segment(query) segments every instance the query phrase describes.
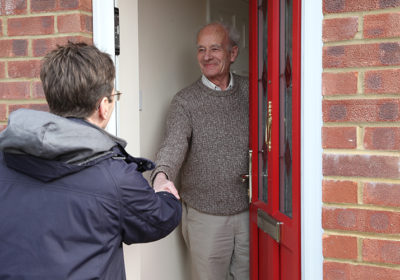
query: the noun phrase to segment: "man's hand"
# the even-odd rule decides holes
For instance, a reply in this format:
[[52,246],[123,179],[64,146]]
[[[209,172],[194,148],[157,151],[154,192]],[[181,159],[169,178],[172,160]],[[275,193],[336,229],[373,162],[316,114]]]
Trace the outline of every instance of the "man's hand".
[[180,197],[176,188],[173,182],[167,179],[165,173],[161,172],[156,175],[156,176],[153,184],[155,192],[165,191],[170,193],[174,195],[177,199],[180,199]]

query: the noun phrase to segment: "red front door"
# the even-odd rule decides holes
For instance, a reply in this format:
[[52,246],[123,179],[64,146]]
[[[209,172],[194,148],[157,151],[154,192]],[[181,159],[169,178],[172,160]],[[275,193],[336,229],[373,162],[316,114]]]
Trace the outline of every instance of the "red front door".
[[250,0],[250,144],[251,162],[250,166],[251,178],[250,182],[251,194],[250,217],[251,279],[276,280],[300,280],[300,141],[301,137],[300,128],[300,103],[301,99],[300,82],[300,0]]

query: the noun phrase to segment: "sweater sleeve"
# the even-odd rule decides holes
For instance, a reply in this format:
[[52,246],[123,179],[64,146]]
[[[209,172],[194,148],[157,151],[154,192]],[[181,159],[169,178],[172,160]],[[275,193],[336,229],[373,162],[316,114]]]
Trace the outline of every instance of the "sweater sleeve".
[[153,182],[157,173],[162,172],[166,174],[169,180],[174,181],[185,158],[190,142],[192,131],[190,115],[187,109],[185,100],[177,94],[172,101],[168,112],[166,124],[166,130],[164,138],[160,148],[156,156],[156,166],[151,175],[151,182]]

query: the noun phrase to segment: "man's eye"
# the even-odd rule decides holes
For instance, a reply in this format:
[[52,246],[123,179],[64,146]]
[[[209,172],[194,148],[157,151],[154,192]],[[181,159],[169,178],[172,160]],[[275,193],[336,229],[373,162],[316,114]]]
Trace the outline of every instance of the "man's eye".
[[206,50],[201,48],[200,48],[199,47],[198,52],[204,52]]

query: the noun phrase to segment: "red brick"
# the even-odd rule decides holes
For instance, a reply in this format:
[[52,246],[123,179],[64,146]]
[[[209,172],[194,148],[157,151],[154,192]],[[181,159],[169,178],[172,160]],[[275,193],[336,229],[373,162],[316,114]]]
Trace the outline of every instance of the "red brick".
[[363,244],[362,253],[363,261],[376,263],[395,264],[400,264],[400,241],[375,240],[369,239],[364,239]]
[[0,99],[28,99],[30,95],[30,83],[28,82],[0,82]]
[[370,94],[382,93],[391,94],[400,94],[400,69],[390,69],[392,70],[369,71],[365,72],[365,79],[364,83],[365,93]]
[[400,184],[395,184],[373,183],[367,183],[364,185],[363,198],[363,204],[370,204],[382,206],[393,207],[400,207]]
[[73,14],[69,15],[62,15],[58,17],[58,31],[61,33],[85,32],[92,32],[92,18],[89,16],[78,14]]
[[337,41],[341,41],[346,40],[353,39],[358,31],[358,17],[349,17],[347,18],[343,18],[325,19],[323,22],[323,33],[322,37],[324,42]]
[[367,155],[338,154],[323,154],[323,174],[326,176],[342,176],[376,178],[385,178],[400,179],[400,172],[399,168],[400,164],[400,157],[396,156]]
[[57,45],[63,45],[67,43],[69,39],[69,37],[58,37],[56,38],[37,39],[33,39],[32,41],[33,55],[36,57],[41,57],[57,47]]
[[77,9],[81,10],[90,11],[92,10],[92,1],[90,0],[60,0],[60,3],[59,8],[62,9],[68,10],[69,9]]
[[39,17],[17,18],[8,18],[8,35],[12,36],[29,35],[43,35],[50,34],[54,33],[54,16],[37,16]]
[[15,39],[11,40],[0,40],[0,57],[11,57],[26,56],[28,52],[28,41],[23,39]]
[[92,1],[90,0],[57,0],[59,1],[53,0],[31,0],[31,11],[34,12],[45,12],[63,10],[80,10],[92,12]]
[[39,81],[33,83],[33,90],[32,94],[33,98],[38,99],[44,99],[45,97],[44,91],[43,90],[42,83]]
[[323,198],[323,202],[328,203],[358,203],[358,186],[356,182],[348,181],[324,180],[322,184],[323,191],[322,194]]
[[92,0],[80,0],[80,10],[89,11],[91,12],[92,10]]
[[60,0],[60,8],[67,9],[78,9],[79,7],[80,1],[78,0]]
[[322,73],[322,94],[325,96],[336,95],[340,95],[357,94],[357,90],[358,74],[357,72],[347,72],[343,73]]
[[357,131],[356,127],[322,127],[322,145],[324,149],[355,149],[357,146]]
[[93,20],[92,16],[85,15],[81,15],[81,19],[82,29],[84,32],[91,33],[93,32]]
[[40,73],[40,71],[41,61],[37,60],[27,60],[23,61],[12,61],[8,62],[8,76],[11,78],[38,78]]
[[400,150],[400,127],[366,127],[364,134],[364,148],[371,150]]
[[382,9],[388,8],[399,7],[400,5],[400,1],[398,0],[376,1],[378,0],[361,0],[363,1],[357,0],[323,0],[323,13],[341,13],[345,12],[364,11]]
[[59,45],[63,45],[67,43],[68,41],[75,42],[84,42],[88,44],[93,44],[93,42],[92,38],[85,37],[81,36],[67,36],[65,37],[48,38],[44,39],[33,39],[33,44],[32,42],[33,50],[33,55],[36,57],[41,57],[43,56],[50,51],[54,49]]
[[400,274],[399,270],[395,269],[379,267],[362,265],[356,265],[344,263],[328,262],[324,262],[323,273],[323,279],[326,280],[400,280]]
[[357,241],[357,237],[343,236],[323,235],[323,254],[325,258],[330,258],[345,259],[356,260],[358,256]]
[[400,99],[378,99],[376,100],[323,100],[323,118],[324,122],[391,122],[400,121]]
[[26,14],[27,12],[27,0],[0,0],[0,15],[15,15]]
[[400,65],[400,43],[388,42],[387,43],[355,45],[335,46],[327,46],[323,48],[323,68],[338,68],[361,67],[383,66],[390,65]]
[[3,104],[0,104],[0,121],[7,121],[7,105]]
[[364,38],[391,38],[400,36],[400,13],[389,13],[387,14],[368,15],[364,16],[364,21],[363,34]]
[[57,0],[31,0],[31,11],[34,12],[44,12],[53,11],[57,10]]
[[24,108],[36,110],[45,111],[49,111],[48,105],[46,104],[12,104],[14,105],[9,105],[9,113],[10,113],[19,109]]
[[4,34],[3,29],[3,21],[4,20],[0,19],[0,36],[3,36],[3,32]]
[[93,38],[91,37],[79,36],[81,37],[75,37],[76,40],[80,42],[83,42],[89,45],[92,45],[93,43]]
[[0,79],[5,78],[5,62],[0,62]]
[[334,207],[323,207],[322,212],[322,224],[324,229],[350,231],[355,231],[365,233],[374,233],[395,234],[399,234],[400,222],[400,213],[398,212],[381,211],[360,209],[332,208]]

